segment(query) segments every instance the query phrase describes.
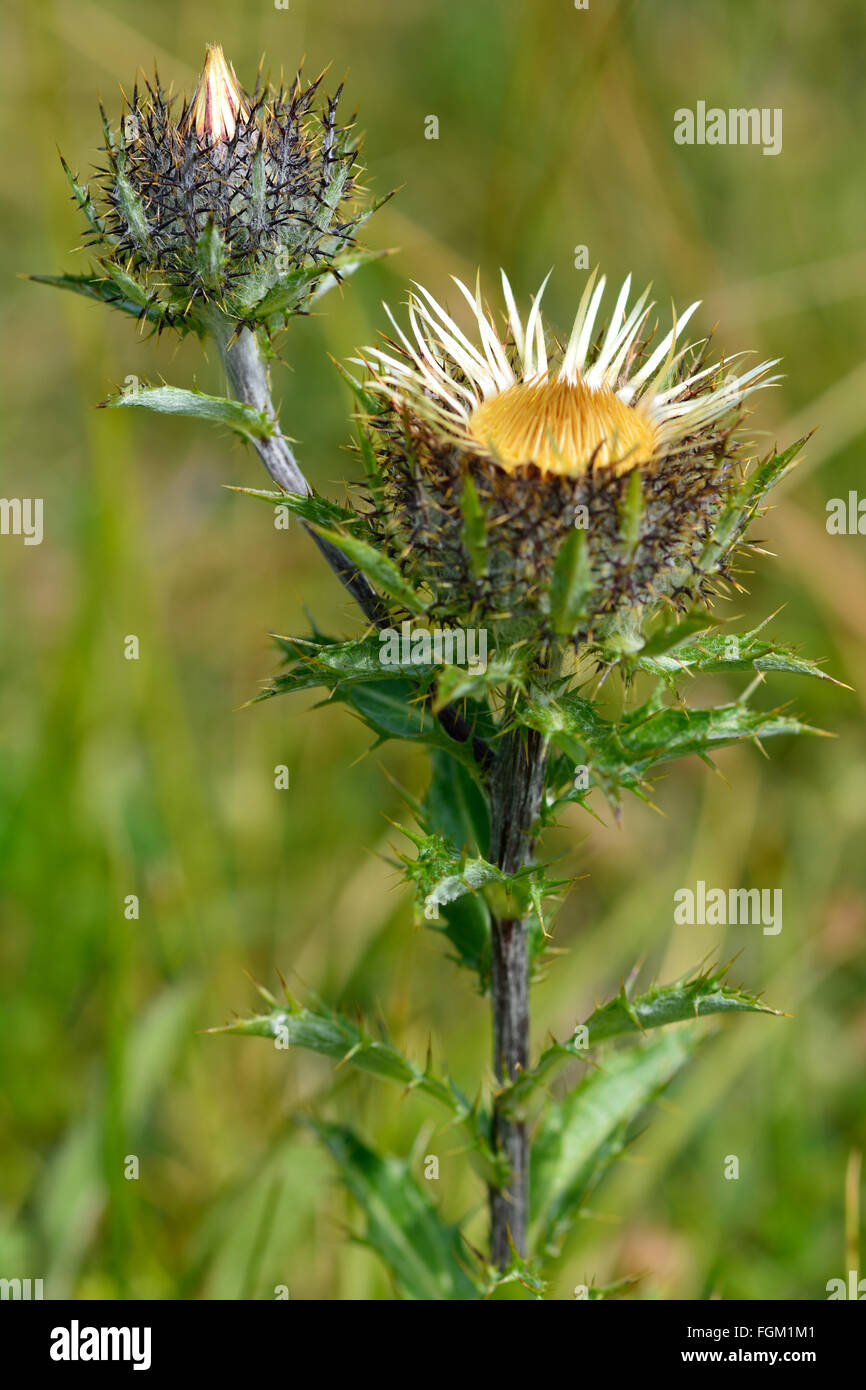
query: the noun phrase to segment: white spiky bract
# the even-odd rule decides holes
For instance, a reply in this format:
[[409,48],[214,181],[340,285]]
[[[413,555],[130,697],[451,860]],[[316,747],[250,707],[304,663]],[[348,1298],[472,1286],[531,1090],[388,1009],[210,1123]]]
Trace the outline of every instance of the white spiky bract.
[[646,345],[648,320],[654,306],[648,287],[630,308],[631,276],[621,287],[605,331],[597,329],[606,280],[593,271],[585,287],[565,350],[549,353],[540,304],[549,275],[534,296],[526,319],[521,318],[509,280],[502,272],[507,331],[501,336],[476,284],[475,294],[455,276],[454,282],[473,313],[475,342],[470,339],[441,304],[420,284],[410,294],[407,307],[411,333],[404,332],[388,306],[384,306],[398,341],[366,349],[360,362],[374,373],[370,385],[398,408],[409,408],[460,448],[483,451],[505,466],[534,462],[544,470],[575,476],[591,466],[631,467],[671,453],[681,440],[703,432],[741,405],[750,393],[779,379],[768,374],[777,361],[766,361],[739,375],[728,370],[733,358],[686,373],[681,359],[700,344],[682,341],[682,333],[701,301],[689,305],[655,347]]

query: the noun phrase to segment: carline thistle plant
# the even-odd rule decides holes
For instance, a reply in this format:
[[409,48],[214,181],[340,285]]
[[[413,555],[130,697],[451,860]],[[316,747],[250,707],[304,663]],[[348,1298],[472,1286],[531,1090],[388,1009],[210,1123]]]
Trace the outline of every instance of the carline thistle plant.
[[[812,729],[755,699],[767,672],[829,676],[757,627],[732,637],[716,618],[717,601],[741,590],[742,558],[761,549],[747,534],[770,490],[795,464],[803,443],[756,459],[742,431],[749,398],[774,381],[772,361],[750,366],[683,337],[697,303],[660,328],[648,290],[634,298],[627,278],[603,322],[604,278],[589,277],[568,338],[559,344],[542,317],[543,284],[524,314],[504,273],[499,318],[475,291],[456,281],[467,328],[419,284],[385,336],[341,369],[354,397],[358,472],[343,506],[312,493],[271,403],[267,364],[279,335],[330,288],[377,254],[360,246],[356,233],[375,207],[359,187],[358,148],[320,82],[275,89],[260,78],[248,95],[218,47],[210,47],[195,94],[180,104],[155,83],[135,88],[116,129],[104,117],[106,163],[89,188],[63,166],[88,226],[89,272],[36,278],[111,305],[157,331],[193,332],[217,345],[231,393],[221,398],[166,384],[113,394],[102,405],[199,416],[228,426],[255,447],[277,489],[239,489],[296,514],[361,610],[362,630],[344,639],[312,634],[278,639],[283,665],[255,699],[320,687],[366,722],[378,743],[398,738],[427,751],[431,779],[421,802],[407,795],[406,850],[395,859],[415,897],[419,920],[436,932],[492,1009],[492,1069],[456,1079],[429,1053],[422,1065],[368,1027],[319,1004],[262,992],[266,1008],[226,1030],[270,1039],[289,1054],[300,1047],[406,1088],[461,1131],[464,1156],[488,1191],[486,1232],[474,1214],[456,1227],[444,1222],[410,1161],[380,1154],[369,1139],[327,1115],[308,1120],[366,1217],[365,1238],[389,1266],[399,1296],[424,1299],[556,1298],[555,1262],[596,1185],[627,1144],[637,1119],[708,1036],[704,1016],[773,1011],[714,968],[638,988],[638,971],[567,1038],[531,1050],[531,988],[547,965],[555,902],[567,884],[549,876],[538,840],[572,803],[598,814],[602,797],[618,816],[625,791],[649,800],[654,769],[680,756]],[[747,688],[729,704],[688,706],[683,687],[705,672],[747,676]],[[441,630],[483,631],[485,660],[466,664],[428,656]],[[600,686],[614,672],[622,678],[618,713],[601,704]],[[550,1085],[575,1060],[588,1063],[577,1083]],[[589,1297],[616,1296],[630,1284],[586,1292]]]

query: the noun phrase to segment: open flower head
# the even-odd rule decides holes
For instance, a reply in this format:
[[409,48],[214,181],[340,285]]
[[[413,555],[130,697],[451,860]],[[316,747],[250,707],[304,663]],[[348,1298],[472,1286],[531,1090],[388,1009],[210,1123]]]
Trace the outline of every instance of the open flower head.
[[300,312],[325,277],[338,278],[356,253],[356,231],[369,212],[358,186],[357,146],[352,142],[352,124],[337,121],[341,89],[320,101],[322,77],[277,88],[259,77],[251,94],[246,93],[219,45],[210,45],[194,94],[183,102],[162,87],[158,76],[134,90],[116,130],[103,113],[107,159],[91,192],[66,172],[90,226],[89,245],[98,249],[105,288],[98,296],[141,305],[142,316],[159,325],[201,329],[214,313],[248,326],[282,327],[289,314]]
[[[714,581],[700,560],[717,520],[741,477],[745,454],[734,433],[749,395],[772,381],[772,361],[746,367],[740,358],[711,363],[708,342],[687,342],[682,335],[699,304],[692,304],[663,331],[655,327],[649,288],[632,302],[630,277],[622,284],[606,326],[599,321],[606,280],[593,274],[586,285],[568,340],[558,345],[546,332],[541,306],[546,280],[523,317],[503,273],[504,324],[501,330],[479,294],[455,281],[470,310],[469,333],[421,285],[410,295],[406,327],[386,308],[395,335],[359,358],[369,371],[365,390],[380,403],[365,419],[380,473],[381,487],[372,490],[374,523],[412,579],[429,587],[438,610],[451,614],[474,607],[543,619],[558,551],[575,528],[585,531],[585,564],[593,585],[582,625],[583,636],[603,622],[634,621],[668,601],[680,604],[711,596]],[[483,567],[467,533],[466,479],[478,494],[486,525]]]

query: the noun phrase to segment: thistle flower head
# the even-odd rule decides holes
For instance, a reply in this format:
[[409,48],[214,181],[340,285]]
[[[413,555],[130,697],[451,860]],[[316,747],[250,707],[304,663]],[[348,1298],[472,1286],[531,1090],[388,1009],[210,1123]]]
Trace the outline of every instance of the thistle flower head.
[[[585,532],[584,566],[593,586],[574,636],[622,621],[633,622],[667,602],[681,604],[710,596],[714,585],[700,558],[717,520],[742,474],[743,453],[734,433],[749,395],[771,382],[772,361],[748,368],[709,360],[709,342],[685,342],[683,332],[699,305],[695,302],[659,333],[654,326],[649,288],[632,302],[630,277],[623,283],[606,326],[599,325],[606,279],[590,276],[567,340],[561,346],[547,334],[540,308],[546,280],[523,317],[503,273],[504,322],[502,330],[476,290],[454,281],[469,307],[472,330],[467,334],[422,285],[409,296],[406,327],[385,307],[395,334],[357,359],[368,368],[367,397],[380,403],[365,418],[381,484],[373,490],[375,523],[414,582],[426,585],[442,613],[474,607],[532,617],[543,629],[558,552],[575,527]],[[464,500],[468,479],[479,496],[486,527],[484,567],[469,543]]]
[[90,245],[98,248],[106,281],[142,306],[142,315],[161,326],[208,330],[215,314],[233,324],[282,328],[290,314],[302,312],[325,278],[338,279],[361,259],[354,234],[370,212],[358,187],[357,147],[352,140],[352,125],[338,123],[339,87],[332,98],[321,97],[322,76],[304,86],[299,75],[287,88],[258,80],[251,95],[244,91],[219,45],[210,45],[194,95],[182,102],[163,89],[158,76],[135,88],[116,130],[104,115],[106,162],[91,193],[70,178],[74,194],[90,223]]
[[502,283],[507,312],[506,333],[500,334],[479,296],[457,279],[455,284],[468,303],[476,328],[475,343],[465,336],[449,313],[420,285],[408,302],[412,338],[407,337],[386,308],[400,341],[388,347],[366,349],[375,366],[371,385],[395,407],[407,406],[461,448],[483,453],[507,472],[530,464],[543,473],[573,477],[605,467],[620,472],[667,457],[686,439],[702,436],[760,385],[768,384],[769,361],[740,375],[695,362],[696,345],[682,342],[682,332],[700,303],[691,304],[656,345],[644,337],[654,305],[647,289],[629,309],[631,276],[624,282],[606,330],[597,334],[596,325],[607,280],[590,276],[565,349],[550,357],[540,304],[547,280],[536,294],[525,322],[520,317],[509,282],[503,272]]

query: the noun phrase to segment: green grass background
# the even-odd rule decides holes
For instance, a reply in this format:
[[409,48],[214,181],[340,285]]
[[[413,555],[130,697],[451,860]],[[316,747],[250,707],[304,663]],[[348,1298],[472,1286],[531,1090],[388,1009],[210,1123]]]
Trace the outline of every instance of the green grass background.
[[[275,665],[267,631],[303,631],[305,603],[326,629],[354,630],[345,598],[301,531],[275,532],[264,509],[221,486],[263,483],[252,453],[196,423],[92,411],[127,374],[219,388],[219,373],[191,344],[145,341],[120,317],[15,277],[81,267],[80,230],[54,146],[84,175],[98,159],[97,90],[115,113],[140,64],[189,89],[208,41],[220,41],[247,82],[264,50],[273,68],[348,71],[348,102],[359,104],[373,189],[403,188],[370,226],[370,242],[400,249],[292,328],[275,380],[287,428],[316,487],[337,497],[348,470],[348,399],[326,354],[344,358],[385,324],[379,300],[401,301],[410,277],[445,296],[451,272],[494,282],[502,264],[524,302],[550,268],[549,317],[567,330],[584,278],[572,261],[582,243],[612,278],[652,279],[660,305],[702,297],[701,332],[718,322],[718,345],[784,357],[785,379],[752,417],[763,447],[821,427],[762,530],[778,559],[762,560],[736,613],[754,621],[785,605],[774,627],[855,689],[775,679],[771,693],[838,737],[723,753],[720,779],[696,762],[677,766],[657,789],[662,816],[634,801],[619,828],[574,813],[554,839],[582,880],[558,920],[559,960],[536,992],[537,1032],[567,1030],[643,956],[647,979],[742,950],[735,975],[793,1017],[736,1019],[690,1068],[595,1197],[553,1273],[552,1297],[568,1299],[575,1284],[647,1269],[638,1297],[815,1298],[857,1258],[853,1201],[845,1250],[845,1168],[864,1140],[866,537],[828,537],[825,502],[861,485],[866,402],[862,69],[866,16],[858,0],[613,3],[400,0],[292,0],[285,12],[264,1],[11,0],[0,19],[2,496],[44,497],[44,545],[0,538],[0,1074],[0,1275],[45,1278],[47,1297],[268,1298],[284,1283],[295,1297],[389,1299],[393,1291],[374,1255],[346,1238],[360,1220],[292,1116],[314,1104],[395,1152],[440,1155],[439,1202],[480,1238],[484,1204],[454,1135],[434,1131],[424,1102],[251,1039],[203,1036],[202,1030],[254,1005],[250,976],[384,1016],[397,1042],[420,1057],[429,1037],[467,1087],[488,1062],[487,1018],[383,862],[399,801],[384,769],[420,793],[424,760],[396,746],[365,758],[369,737],[343,710],[315,709],[305,697],[238,709]],[[672,928],[672,891],[697,880],[784,888],[784,932]],[[784,108],[784,152],[674,146],[673,111],[697,103]],[[273,789],[275,764],[291,767],[291,790]],[[140,661],[123,660],[123,638],[139,636]],[[740,1156],[740,1181],[723,1180],[727,1154]],[[123,899],[139,894],[141,919],[125,921]],[[139,1156],[140,1180],[124,1179],[127,1154]],[[439,141],[423,139],[429,114],[440,118]]]

